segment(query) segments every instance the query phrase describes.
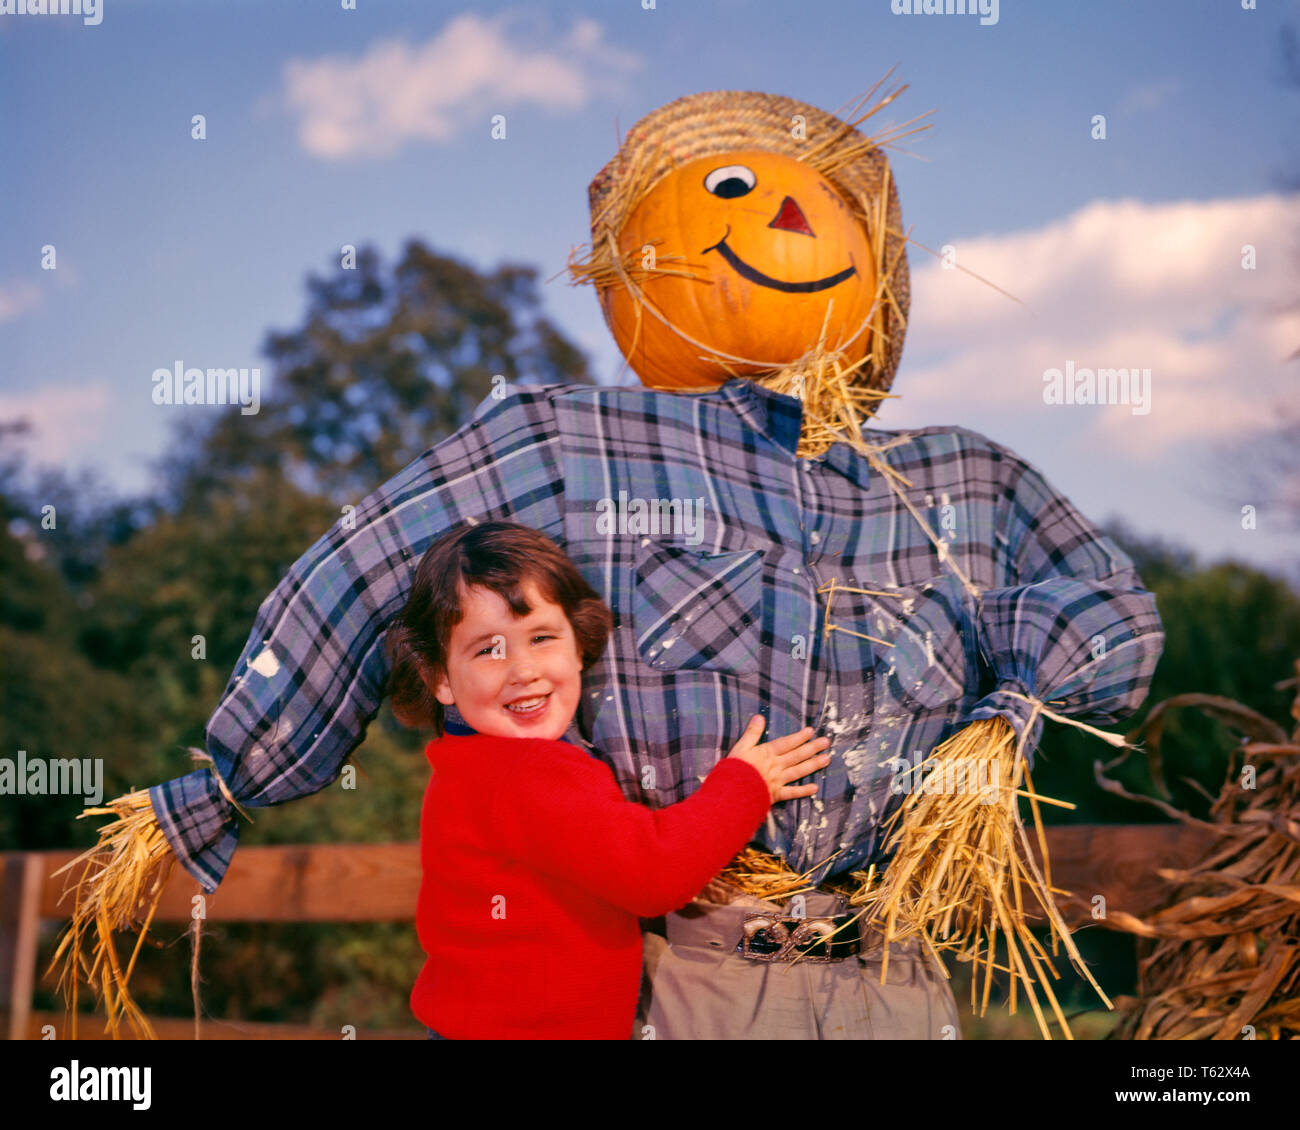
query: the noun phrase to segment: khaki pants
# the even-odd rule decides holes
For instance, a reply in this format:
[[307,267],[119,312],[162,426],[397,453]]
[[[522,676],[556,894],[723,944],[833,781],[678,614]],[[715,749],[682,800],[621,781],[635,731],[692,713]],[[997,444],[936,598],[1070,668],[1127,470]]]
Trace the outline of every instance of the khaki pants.
[[[948,981],[917,940],[891,945],[887,984],[880,984],[882,938],[878,933],[865,935],[861,954],[834,961],[764,962],[735,953],[747,913],[780,912],[783,905],[740,894],[727,904],[716,883],[689,905],[663,919],[666,935],[644,933],[644,974],[633,1039],[961,1039],[958,1013]],[[815,891],[804,896],[806,917],[845,913],[845,902],[841,897]]]

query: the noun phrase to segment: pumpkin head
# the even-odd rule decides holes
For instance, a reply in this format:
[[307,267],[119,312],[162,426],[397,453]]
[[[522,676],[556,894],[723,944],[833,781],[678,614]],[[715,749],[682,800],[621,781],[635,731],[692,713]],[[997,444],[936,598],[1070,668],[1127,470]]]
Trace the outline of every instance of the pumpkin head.
[[691,160],[663,176],[632,209],[617,239],[620,258],[643,266],[633,279],[600,289],[602,309],[622,352],[646,386],[667,388],[718,385],[733,376],[776,371],[806,355],[825,336],[825,347],[856,363],[871,347],[871,321],[877,298],[877,278],[867,228],[832,184],[808,164],[782,154],[758,150],[737,150]]
[[869,137],[857,128],[899,96],[902,86],[876,97],[888,74],[839,118],[794,98],[749,91],[714,91],[684,96],[644,115],[626,134],[617,153],[590,182],[591,244],[569,256],[570,278],[596,287],[607,322],[628,362],[647,386],[672,390],[708,389],[740,375],[803,401],[800,452],[817,453],[840,437],[851,441],[888,391],[900,361],[909,307],[908,265],[898,195],[882,145],[908,135],[910,123]]

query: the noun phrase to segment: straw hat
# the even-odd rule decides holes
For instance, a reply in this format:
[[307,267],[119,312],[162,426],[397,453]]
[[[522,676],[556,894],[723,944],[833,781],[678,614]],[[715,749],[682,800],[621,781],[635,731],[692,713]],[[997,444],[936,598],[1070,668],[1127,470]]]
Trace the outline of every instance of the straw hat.
[[603,246],[611,230],[616,239],[634,203],[675,167],[699,157],[747,149],[767,150],[806,162],[828,179],[870,229],[871,217],[885,214],[885,235],[876,268],[878,278],[886,280],[881,311],[879,359],[861,378],[864,386],[884,392],[889,388],[900,361],[910,300],[909,276],[898,196],[885,154],[878,147],[884,139],[868,137],[855,127],[894,99],[906,87],[900,87],[848,122],[809,104],[787,97],[752,91],[714,91],[684,96],[645,115],[629,130],[618,154],[601,169],[589,186],[593,249]]

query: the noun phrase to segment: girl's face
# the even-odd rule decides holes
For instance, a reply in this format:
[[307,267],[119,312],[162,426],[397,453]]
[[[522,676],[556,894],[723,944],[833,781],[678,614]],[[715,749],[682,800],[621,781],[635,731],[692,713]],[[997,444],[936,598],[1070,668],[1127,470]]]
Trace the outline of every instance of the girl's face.
[[521,586],[521,593],[531,612],[518,618],[499,594],[479,586],[462,591],[463,618],[452,629],[448,650],[446,675],[429,682],[430,689],[443,706],[454,705],[469,726],[480,733],[504,737],[528,737],[558,740],[567,729],[578,707],[581,685],[582,659],[574,633],[562,607],[544,598],[532,581]]

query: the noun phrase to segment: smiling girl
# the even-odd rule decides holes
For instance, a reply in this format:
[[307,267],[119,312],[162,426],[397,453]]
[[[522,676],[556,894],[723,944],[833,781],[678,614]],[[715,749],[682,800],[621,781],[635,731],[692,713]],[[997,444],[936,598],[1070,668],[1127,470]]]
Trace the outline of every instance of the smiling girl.
[[567,740],[578,705],[582,672],[601,656],[612,628],[612,614],[562,551],[544,534],[510,522],[487,522],[456,528],[432,544],[419,563],[407,604],[386,635],[393,712],[407,726],[431,726],[437,736],[425,748],[432,771],[421,815],[422,880],[417,909],[417,931],[427,958],[410,997],[413,1013],[440,1038],[628,1038],[632,1033],[643,958],[640,917],[653,918],[683,906],[750,840],[773,802],[815,794],[817,786],[788,783],[826,766],[826,738],[812,739],[810,729],[759,745],[763,719],[755,715],[741,740],[712,770],[693,795],[658,811],[626,801],[608,765]]

